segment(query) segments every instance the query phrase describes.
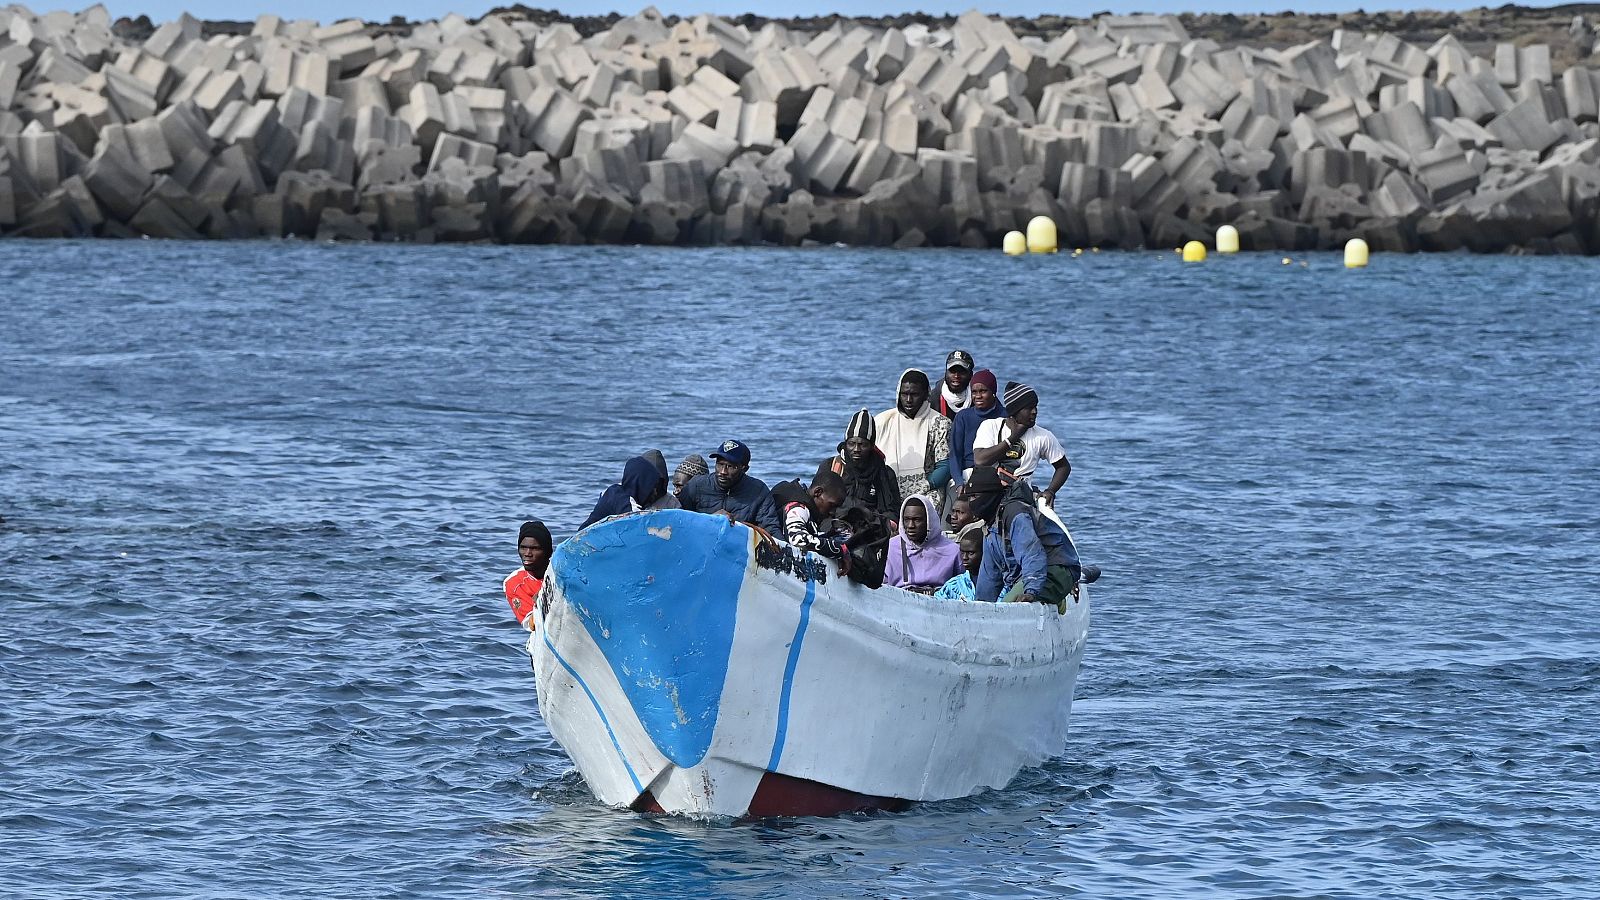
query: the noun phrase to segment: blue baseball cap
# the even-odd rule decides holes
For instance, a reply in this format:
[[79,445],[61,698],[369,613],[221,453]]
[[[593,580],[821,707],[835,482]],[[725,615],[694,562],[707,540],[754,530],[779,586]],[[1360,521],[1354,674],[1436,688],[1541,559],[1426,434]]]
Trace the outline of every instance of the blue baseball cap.
[[735,440],[726,440],[715,450],[709,454],[712,459],[721,459],[739,465],[748,465],[751,458],[749,448],[742,442]]

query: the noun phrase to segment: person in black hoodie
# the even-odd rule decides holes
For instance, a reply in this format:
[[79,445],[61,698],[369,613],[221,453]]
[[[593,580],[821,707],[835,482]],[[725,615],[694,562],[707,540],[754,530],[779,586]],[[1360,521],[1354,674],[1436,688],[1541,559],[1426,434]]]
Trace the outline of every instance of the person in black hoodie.
[[844,509],[860,508],[892,524],[897,520],[902,501],[895,473],[885,462],[883,455],[875,446],[876,426],[873,417],[866,409],[860,409],[850,420],[845,439],[838,447],[839,453],[823,465],[840,476],[845,486]]

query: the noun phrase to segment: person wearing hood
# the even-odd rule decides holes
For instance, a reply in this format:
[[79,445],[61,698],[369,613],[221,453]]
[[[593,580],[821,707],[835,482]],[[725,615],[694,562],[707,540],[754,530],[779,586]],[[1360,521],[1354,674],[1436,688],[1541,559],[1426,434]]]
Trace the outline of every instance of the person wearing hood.
[[975,601],[975,580],[980,569],[983,555],[984,527],[982,521],[973,521],[964,526],[956,539],[960,552],[962,572],[949,580],[932,595],[937,599],[945,599]]
[[672,491],[665,458],[659,449],[649,449],[641,455],[652,463],[659,475],[662,484],[666,487],[661,494],[648,508],[654,510],[679,508],[676,492]]
[[972,405],[958,413],[951,425],[950,444],[950,472],[953,483],[959,485],[964,483],[968,472],[975,464],[973,454],[974,442],[979,428],[983,422],[992,419],[1003,418],[1006,414],[1006,409],[997,396],[997,381],[992,372],[982,368],[973,374],[969,388],[972,399]]
[[1041,461],[1054,466],[1053,476],[1043,494],[1050,505],[1054,506],[1057,494],[1069,476],[1071,467],[1060,441],[1053,432],[1037,425],[1039,398],[1034,388],[1015,382],[1008,382],[1004,396],[1004,405],[1008,412],[1007,417],[983,422],[978,429],[974,443],[974,459],[976,465],[996,465],[1013,472],[1018,477],[1029,482]]
[[932,502],[923,496],[913,496],[905,501],[900,512],[900,531],[890,539],[884,575],[884,583],[921,593],[929,593],[941,587],[961,570],[959,547],[937,527],[937,512]]
[[883,455],[875,445],[876,429],[874,420],[866,409],[860,409],[850,420],[845,439],[838,447],[839,454],[824,464],[843,479],[845,486],[845,508],[858,507],[893,522],[900,513],[901,498],[895,473],[885,462]]
[[874,416],[875,444],[895,474],[900,495],[906,497],[918,494],[936,496],[949,483],[949,420],[935,412],[928,404],[930,384],[927,374],[913,367],[904,371],[899,379],[896,406]]
[[1062,609],[1083,573],[1076,549],[1065,530],[1036,506],[1032,489],[1022,480],[1007,485],[1000,470],[993,466],[976,466],[963,492],[972,499],[975,515],[989,523],[986,527],[981,565],[975,580],[975,600],[987,602],[1010,601],[1048,603]]
[[685,485],[679,497],[683,509],[708,514],[721,514],[736,522],[741,522],[761,528],[774,536],[782,534],[781,523],[772,494],[764,482],[747,474],[751,457],[749,449],[744,443],[736,440],[726,440],[710,456],[715,465],[714,471],[696,476]]
[[630,458],[625,465],[621,481],[608,487],[602,494],[592,511],[579,528],[585,528],[608,517],[622,515],[648,508],[666,492],[666,477],[649,459],[642,455]]
[[534,626],[530,617],[535,608],[553,551],[553,540],[547,527],[539,519],[522,522],[519,532],[517,545],[518,553],[523,565],[504,578],[503,586],[507,600],[517,621],[531,630]]
[[935,411],[947,419],[952,419],[962,410],[970,406],[971,396],[969,385],[974,371],[974,362],[971,354],[963,350],[952,350],[947,357],[945,373],[939,393],[932,405]]

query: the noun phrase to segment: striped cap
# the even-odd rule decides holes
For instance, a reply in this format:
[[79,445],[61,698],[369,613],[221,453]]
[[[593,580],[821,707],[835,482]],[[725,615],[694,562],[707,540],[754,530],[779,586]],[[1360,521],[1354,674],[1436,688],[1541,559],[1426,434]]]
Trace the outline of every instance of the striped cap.
[[1003,396],[1003,402],[1008,412],[1021,408],[1037,407],[1039,400],[1037,392],[1029,386],[1016,382],[1007,382],[1006,389]]
[[853,415],[850,421],[845,438],[847,440],[858,437],[863,438],[870,442],[875,442],[876,434],[876,428],[874,419],[867,409],[863,408]]

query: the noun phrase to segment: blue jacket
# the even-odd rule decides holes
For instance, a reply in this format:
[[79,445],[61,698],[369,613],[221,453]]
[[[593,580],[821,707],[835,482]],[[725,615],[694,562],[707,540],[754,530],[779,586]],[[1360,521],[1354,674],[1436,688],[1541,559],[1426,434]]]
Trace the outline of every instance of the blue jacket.
[[772,494],[764,482],[747,474],[742,476],[729,493],[721,490],[712,472],[694,476],[685,486],[678,498],[683,509],[704,513],[717,513],[723,510],[730,512],[740,521],[763,528],[778,539],[782,539],[784,532]]
[[974,467],[974,443],[979,426],[988,419],[1005,417],[1007,413],[1003,403],[997,402],[987,411],[969,407],[960,411],[951,423],[949,460],[951,480],[958,486],[964,483],[964,470]]
[[[1038,595],[1044,590],[1048,566],[1061,565],[1076,568],[1080,566],[1079,558],[1070,538],[1060,527],[1043,515],[1033,515],[1018,508],[1022,501],[1008,501],[995,522],[987,528],[984,540],[984,552],[975,586],[976,600],[994,602],[1020,580],[1024,583],[1024,592]],[[1001,529],[1009,517],[1009,542],[1003,538]]]

